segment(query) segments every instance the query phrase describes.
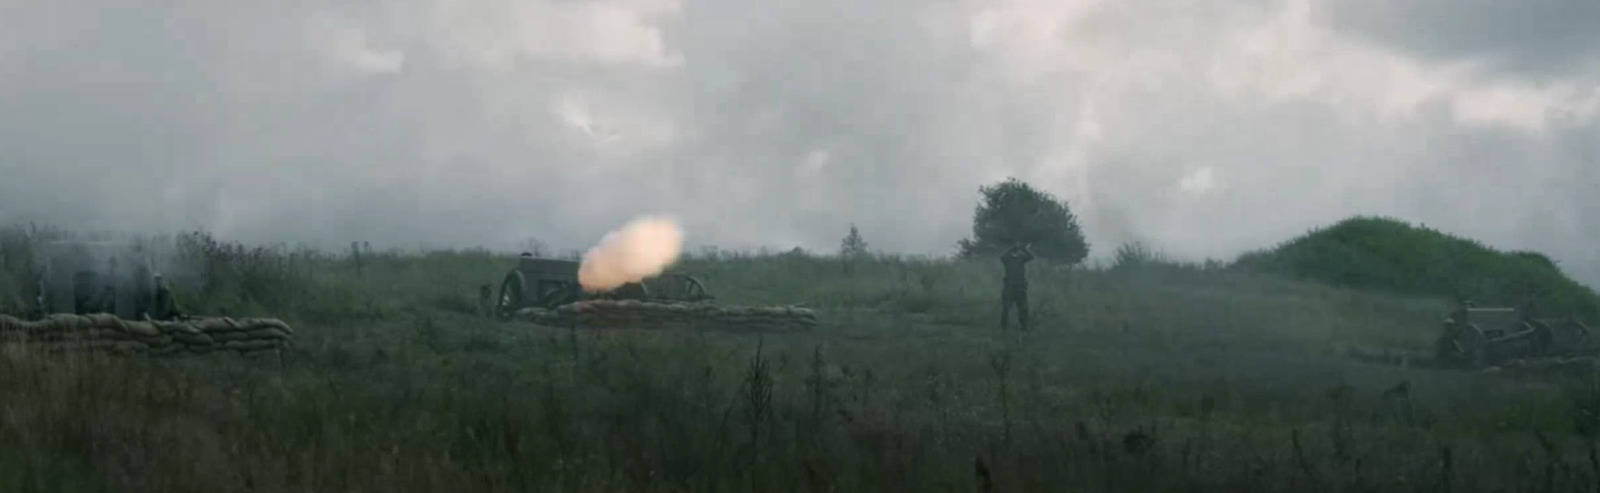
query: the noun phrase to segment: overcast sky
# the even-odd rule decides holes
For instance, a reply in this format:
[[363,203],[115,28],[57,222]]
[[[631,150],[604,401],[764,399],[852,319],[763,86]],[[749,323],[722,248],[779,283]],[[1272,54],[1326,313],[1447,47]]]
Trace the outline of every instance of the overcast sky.
[[0,0],[0,222],[37,219],[73,228],[174,231],[201,227],[236,240],[346,244],[517,247],[531,237],[561,248],[585,248],[632,216],[661,211],[680,217],[692,246],[835,249],[852,222],[877,250],[945,254],[968,233],[978,187],[1014,175],[1069,200],[1097,254],[1142,239],[1178,256],[1228,258],[1355,214],[1392,215],[1508,248],[1545,250],[1582,280],[1600,280],[1600,2],[1572,0],[1289,0],[617,0],[292,0],[277,2],[166,0],[136,7],[104,0]]

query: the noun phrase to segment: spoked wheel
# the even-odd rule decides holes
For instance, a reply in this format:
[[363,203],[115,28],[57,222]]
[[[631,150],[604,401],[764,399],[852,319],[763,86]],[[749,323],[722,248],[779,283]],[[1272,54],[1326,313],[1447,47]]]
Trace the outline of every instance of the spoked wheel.
[[678,302],[691,302],[704,300],[710,298],[701,282],[697,279],[686,274],[678,273],[669,273],[650,280],[648,284],[654,286],[651,290],[663,300]]
[[1554,338],[1554,333],[1549,325],[1541,322],[1531,322],[1527,324],[1532,328],[1529,341],[1532,354],[1539,356],[1546,356],[1552,354]]
[[537,301],[540,308],[552,309],[558,306],[578,301],[579,297],[575,287],[565,284],[552,284],[540,288],[539,295]]
[[1590,350],[1594,349],[1589,328],[1580,321],[1575,318],[1568,318],[1567,324],[1575,334],[1573,343],[1574,347],[1580,350]]
[[1473,327],[1464,327],[1454,331],[1454,335],[1448,334],[1441,337],[1437,342],[1437,357],[1444,362],[1457,366],[1473,369],[1479,369],[1488,365],[1488,357],[1486,343],[1482,333]]
[[707,294],[702,282],[692,276],[686,275],[679,275],[683,284],[683,290],[688,300],[695,301],[703,300],[712,298]]
[[520,272],[512,272],[506,276],[501,285],[494,312],[496,318],[503,320],[510,319],[517,308],[523,305],[525,299],[523,291],[523,277]]

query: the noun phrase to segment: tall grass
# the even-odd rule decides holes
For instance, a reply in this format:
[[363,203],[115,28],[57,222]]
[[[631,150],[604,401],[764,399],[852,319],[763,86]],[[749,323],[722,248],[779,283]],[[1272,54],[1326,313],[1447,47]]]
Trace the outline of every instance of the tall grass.
[[296,324],[297,347],[283,362],[216,355],[176,359],[51,356],[7,346],[0,362],[0,491],[1491,491],[1600,491],[1593,437],[1600,417],[1600,380],[1527,381],[1355,362],[1340,353],[1351,346],[1422,351],[1445,304],[1438,300],[1385,297],[1226,269],[1175,266],[1155,258],[1104,270],[1033,268],[1032,297],[1037,328],[1027,333],[999,331],[999,265],[914,258],[727,254],[695,255],[676,268],[699,275],[723,304],[800,304],[821,310],[823,327],[800,334],[561,329],[493,322],[472,314],[478,286],[497,283],[515,258],[485,251],[328,254],[281,246],[245,247],[198,234],[173,237],[174,263],[194,272],[181,295],[191,313],[279,316]]

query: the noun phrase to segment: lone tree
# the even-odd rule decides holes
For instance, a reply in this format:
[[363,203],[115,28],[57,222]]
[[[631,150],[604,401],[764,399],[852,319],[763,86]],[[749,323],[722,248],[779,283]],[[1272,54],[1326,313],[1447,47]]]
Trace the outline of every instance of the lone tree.
[[973,238],[958,241],[959,257],[968,258],[997,255],[1009,248],[1012,242],[1032,243],[1035,254],[1050,261],[1076,264],[1086,259],[1089,248],[1075,216],[1066,203],[1049,193],[1035,188],[1014,178],[1010,178],[1001,183],[980,187],[981,200],[975,209],[972,228]]
[[848,235],[841,241],[840,253],[841,257],[861,257],[868,253],[868,243],[863,239],[855,225],[851,224]]

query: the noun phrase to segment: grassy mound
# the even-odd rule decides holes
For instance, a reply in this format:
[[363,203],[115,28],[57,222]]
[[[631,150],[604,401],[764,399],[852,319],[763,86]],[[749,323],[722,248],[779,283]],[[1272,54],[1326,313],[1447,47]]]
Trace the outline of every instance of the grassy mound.
[[1448,298],[1461,297],[1485,304],[1516,306],[1532,297],[1546,316],[1576,316],[1591,323],[1600,318],[1600,305],[1593,290],[1567,277],[1547,256],[1533,252],[1501,252],[1474,241],[1390,218],[1356,217],[1313,231],[1275,247],[1242,255],[1234,265],[1240,268],[1359,289],[1392,291],[1405,294]]

